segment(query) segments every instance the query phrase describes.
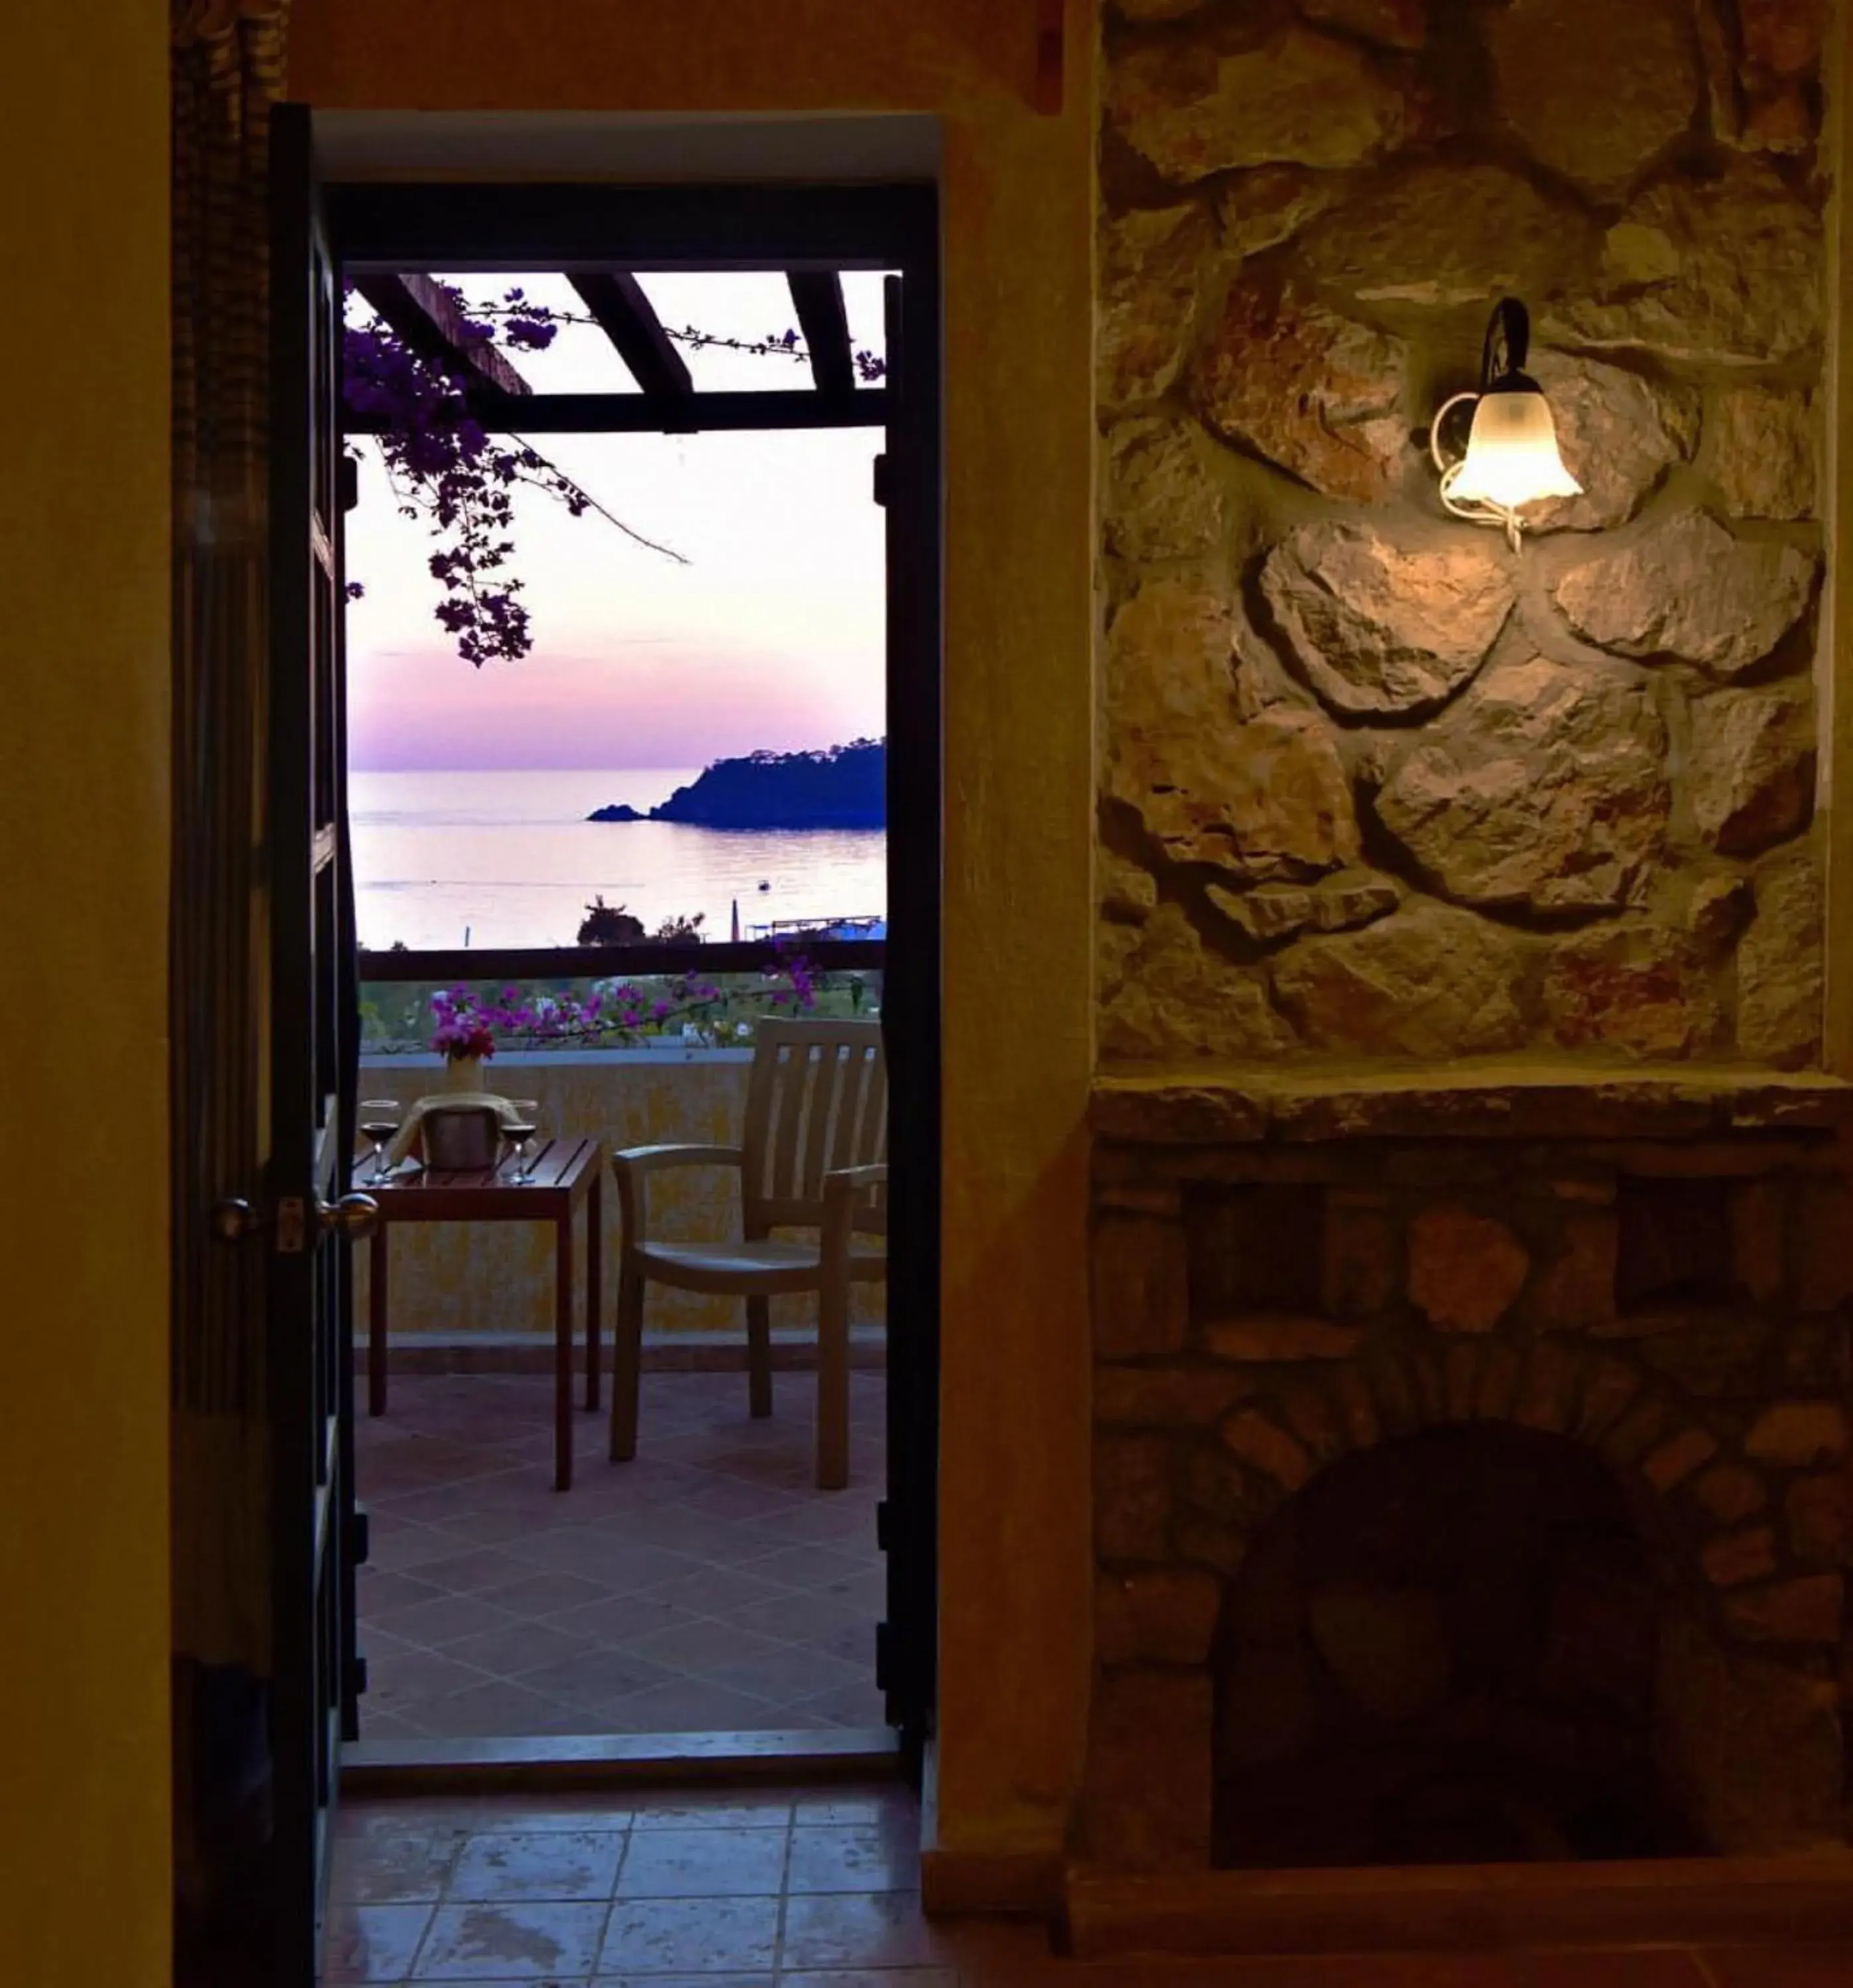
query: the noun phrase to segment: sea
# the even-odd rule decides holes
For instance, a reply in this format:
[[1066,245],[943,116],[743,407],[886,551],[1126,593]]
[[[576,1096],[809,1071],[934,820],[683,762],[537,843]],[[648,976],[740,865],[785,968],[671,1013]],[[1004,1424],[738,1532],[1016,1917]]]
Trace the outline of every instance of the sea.
[[664,919],[702,915],[705,936],[726,940],[736,906],[742,937],[773,923],[886,917],[886,837],[884,830],[722,830],[664,823],[599,823],[585,817],[607,803],[647,810],[696,777],[698,769],[352,773],[349,783],[359,940],[369,948],[517,948],[574,944],[580,921],[595,895],[637,916],[651,932]]

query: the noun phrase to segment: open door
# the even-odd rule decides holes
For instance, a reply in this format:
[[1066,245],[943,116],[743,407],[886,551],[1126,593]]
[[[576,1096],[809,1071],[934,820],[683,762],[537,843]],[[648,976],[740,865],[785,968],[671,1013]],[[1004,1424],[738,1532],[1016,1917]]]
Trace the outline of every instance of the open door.
[[877,1632],[877,1679],[910,1770],[917,1777],[935,1703],[940,1219],[940,1053],[941,696],[936,290],[925,262],[884,282],[884,325],[890,414],[875,492],[885,508],[890,931],[881,1006],[893,1123],[907,1131],[893,1145],[887,1345],[888,1485],[877,1513],[877,1537],[887,1558],[887,1613]]
[[369,1230],[377,1210],[348,1190],[359,1053],[354,923],[347,829],[341,522],[347,485],[339,425],[340,303],[338,275],[320,212],[307,110],[282,105],[272,117],[269,654],[264,814],[268,891],[268,1157],[256,1229],[268,1246],[265,1330],[272,1478],[273,1675],[270,1709],[277,1988],[310,1988],[316,1976],[342,1738],[353,1736],[362,1676],[354,1645],[353,1565],[361,1550],[353,1503],[351,1239]]

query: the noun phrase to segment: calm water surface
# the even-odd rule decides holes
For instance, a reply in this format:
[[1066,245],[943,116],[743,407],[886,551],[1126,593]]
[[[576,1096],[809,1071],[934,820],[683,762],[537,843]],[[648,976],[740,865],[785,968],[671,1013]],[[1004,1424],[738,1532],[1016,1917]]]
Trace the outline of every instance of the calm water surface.
[[743,935],[763,922],[886,915],[886,835],[881,831],[721,831],[671,823],[594,823],[584,818],[595,807],[616,802],[646,810],[695,777],[695,770],[650,770],[353,773],[350,793],[360,941],[370,948],[520,947],[573,943],[585,908],[597,893],[610,904],[624,904],[651,930],[664,918],[703,913],[710,936],[727,938],[732,904],[737,900]]

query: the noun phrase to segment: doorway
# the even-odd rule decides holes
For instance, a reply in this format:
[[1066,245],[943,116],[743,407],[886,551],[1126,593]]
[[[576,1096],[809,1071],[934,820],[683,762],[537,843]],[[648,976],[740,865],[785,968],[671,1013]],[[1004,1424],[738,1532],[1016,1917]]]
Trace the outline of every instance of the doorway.
[[[488,431],[556,461],[568,436],[688,437],[684,448],[866,437],[885,561],[885,904],[803,907],[785,921],[749,898],[718,944],[715,905],[692,934],[675,918],[614,953],[472,928],[411,947],[360,920],[363,1011],[393,1021],[445,986],[556,989],[621,972],[654,994],[668,977],[697,973],[725,992],[724,1026],[769,989],[767,941],[793,928],[813,986],[878,1012],[894,1124],[888,1298],[852,1332],[850,1486],[819,1493],[809,1485],[810,1372],[776,1372],[774,1416],[749,1419],[741,1334],[648,1336],[637,1459],[607,1465],[602,1417],[583,1412],[573,1491],[548,1491],[542,1465],[552,1384],[533,1346],[466,1351],[392,1334],[394,1403],[384,1418],[357,1414],[356,1486],[371,1553],[357,1582],[359,1675],[388,1688],[358,1698],[357,1733],[370,1765],[451,1740],[766,1727],[768,1707],[789,1708],[786,1729],[887,1724],[915,1758],[931,1723],[938,1170],[938,574],[936,248],[932,189],[343,185],[327,189],[330,242],[340,275],[411,347],[473,370],[468,410]],[[471,349],[443,308],[565,287],[620,373],[611,391],[526,384]],[[705,384],[667,302],[698,281],[749,294],[782,287],[801,357],[771,388]],[[539,1137],[563,1138],[626,1114],[579,1097],[560,1061],[512,1052],[495,1089],[546,1091]],[[388,1072],[363,1043],[357,1091],[411,1094],[433,1081],[408,1062]],[[773,1364],[796,1368],[815,1334],[773,1320]],[[350,578],[365,509],[347,513]],[[355,862],[363,908],[368,881],[363,829]],[[610,1279],[598,1337],[609,1358]],[[666,1071],[623,1071],[631,1088]]]

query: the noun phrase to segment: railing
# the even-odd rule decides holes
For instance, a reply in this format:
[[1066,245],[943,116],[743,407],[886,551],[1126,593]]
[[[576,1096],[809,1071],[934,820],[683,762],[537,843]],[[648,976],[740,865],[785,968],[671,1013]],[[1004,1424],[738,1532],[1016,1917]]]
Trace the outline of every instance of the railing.
[[657,976],[695,973],[708,975],[765,972],[798,955],[817,973],[881,971],[886,963],[886,940],[819,941],[779,947],[767,941],[655,943],[597,947],[363,951],[360,959],[360,979],[364,982],[522,981]]

